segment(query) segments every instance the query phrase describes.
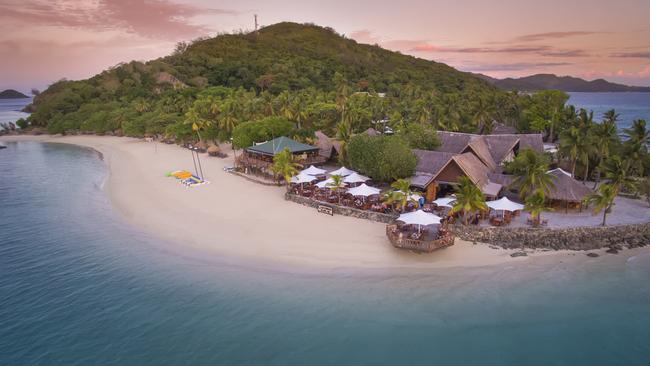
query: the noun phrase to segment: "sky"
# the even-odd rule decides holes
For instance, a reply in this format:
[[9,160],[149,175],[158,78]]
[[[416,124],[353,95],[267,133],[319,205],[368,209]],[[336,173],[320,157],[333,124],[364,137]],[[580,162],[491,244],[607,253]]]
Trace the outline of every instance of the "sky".
[[42,89],[59,79],[84,79],[124,61],[152,59],[170,54],[177,42],[220,33],[254,29],[253,15],[258,14],[260,25],[268,25],[282,21],[307,22],[330,27],[350,38],[419,57],[446,63],[461,70],[481,73],[498,78],[523,76],[540,73],[577,76],[590,80],[598,78],[633,85],[650,85],[650,0],[554,0],[536,1],[516,0],[401,1],[281,0],[276,1],[140,0],[0,0],[0,89],[12,88],[24,91],[34,88]]

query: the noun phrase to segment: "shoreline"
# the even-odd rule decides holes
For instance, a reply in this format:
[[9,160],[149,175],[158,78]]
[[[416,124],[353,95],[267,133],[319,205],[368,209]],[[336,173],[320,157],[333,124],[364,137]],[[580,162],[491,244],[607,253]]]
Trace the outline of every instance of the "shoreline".
[[[557,263],[567,260],[593,260],[580,251],[540,251],[526,250],[529,256],[513,258],[509,255],[520,250],[495,249],[487,244],[475,244],[457,239],[454,246],[428,254],[418,254],[394,248],[386,239],[384,224],[343,216],[327,216],[307,207],[284,200],[284,187],[263,186],[223,171],[223,166],[232,165],[233,159],[232,151],[224,149],[229,157],[222,159],[201,155],[204,173],[210,184],[186,189],[174,179],[164,176],[168,171],[192,168],[192,160],[189,151],[178,146],[123,137],[91,136],[3,136],[0,141],[29,141],[63,143],[91,148],[100,153],[107,167],[107,175],[104,189],[112,205],[128,223],[141,230],[174,244],[176,249],[193,248],[223,257],[226,261],[243,259],[252,263],[270,264],[279,268],[285,265],[310,269],[421,269],[479,267],[516,264],[542,260]],[[638,250],[627,250],[622,252],[634,256]]]

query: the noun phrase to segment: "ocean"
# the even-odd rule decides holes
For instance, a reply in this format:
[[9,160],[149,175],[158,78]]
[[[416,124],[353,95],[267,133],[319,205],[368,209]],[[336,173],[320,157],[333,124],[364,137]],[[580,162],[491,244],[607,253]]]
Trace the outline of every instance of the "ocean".
[[20,99],[0,99],[0,123],[14,122],[21,118],[26,118],[29,114],[21,111],[24,107],[31,103],[32,98],[22,98]]
[[593,111],[595,121],[601,121],[604,113],[610,109],[614,109],[620,114],[618,124],[620,129],[629,128],[635,119],[643,119],[650,123],[650,93],[631,92],[629,93],[585,93],[573,92],[569,93],[570,97],[568,103],[576,106],[577,109],[582,108]]
[[411,271],[403,269],[367,270],[342,269],[320,270],[251,263],[184,248],[181,243],[168,243],[129,225],[112,207],[103,189],[108,170],[96,151],[64,144],[2,141],[8,147],[0,152],[0,365],[388,365],[411,364],[444,365],[647,365],[650,355],[650,250],[579,261],[562,259],[504,266]]

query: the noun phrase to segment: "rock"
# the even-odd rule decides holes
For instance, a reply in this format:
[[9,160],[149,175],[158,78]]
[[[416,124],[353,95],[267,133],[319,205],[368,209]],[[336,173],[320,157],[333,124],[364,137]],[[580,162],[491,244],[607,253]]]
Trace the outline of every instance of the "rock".
[[607,250],[606,253],[614,254],[618,254],[619,252],[618,250],[614,248],[611,248]]
[[591,252],[586,254],[588,257],[596,258],[594,257],[599,257],[599,254]]
[[522,251],[523,252],[516,252],[511,254],[510,256],[513,257],[521,257],[528,256],[527,253]]

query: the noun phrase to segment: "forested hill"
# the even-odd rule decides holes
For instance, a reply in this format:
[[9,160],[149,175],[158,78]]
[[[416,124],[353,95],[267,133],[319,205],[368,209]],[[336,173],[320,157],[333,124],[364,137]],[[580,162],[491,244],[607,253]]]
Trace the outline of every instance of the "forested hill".
[[629,86],[610,82],[603,79],[598,79],[589,81],[579,78],[567,76],[559,76],[551,74],[538,74],[519,78],[496,79],[483,75],[477,75],[500,88],[506,90],[533,91],[544,90],[559,90],[567,92],[650,92],[650,87]]
[[442,128],[475,132],[481,124],[493,118],[504,120],[508,117],[489,115],[507,110],[500,108],[510,97],[487,82],[471,74],[458,71],[444,64],[417,58],[347,39],[329,28],[293,23],[278,23],[250,33],[228,34],[179,45],[172,55],[144,63],[134,61],[120,65],[86,80],[78,81],[59,81],[35,98],[30,123],[34,126],[45,126],[53,133],[79,130],[106,133],[114,132],[137,136],[147,134],[166,134],[173,138],[183,139],[191,137],[191,121],[201,121],[211,135],[221,139],[228,138],[233,128],[243,122],[269,117],[280,117],[290,120],[308,136],[315,128],[334,133],[337,123],[347,120],[352,133],[370,127],[371,121],[389,117],[392,123],[416,121],[430,121]]

